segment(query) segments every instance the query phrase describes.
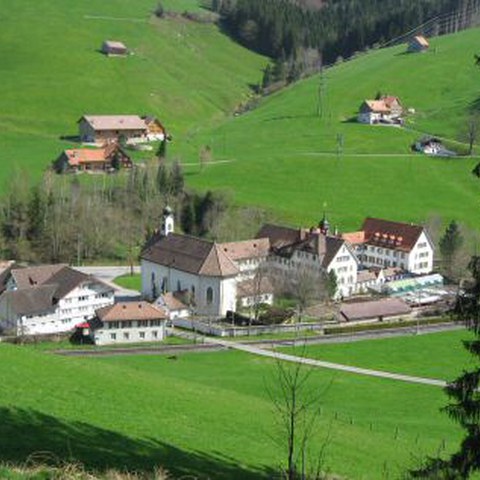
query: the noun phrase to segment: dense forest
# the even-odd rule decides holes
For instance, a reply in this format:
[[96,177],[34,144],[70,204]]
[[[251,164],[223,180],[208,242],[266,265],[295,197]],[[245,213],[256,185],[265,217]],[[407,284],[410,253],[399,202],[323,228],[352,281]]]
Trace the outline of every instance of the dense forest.
[[247,47],[270,57],[283,65],[276,65],[275,80],[282,80],[281,76],[290,76],[292,81],[300,76],[302,72],[318,69],[323,64],[330,64],[341,58],[346,58],[359,51],[378,45],[405,34],[428,21],[428,35],[442,34],[468,27],[480,8],[480,0],[260,0],[211,0],[211,8],[220,14],[223,26],[234,38]]

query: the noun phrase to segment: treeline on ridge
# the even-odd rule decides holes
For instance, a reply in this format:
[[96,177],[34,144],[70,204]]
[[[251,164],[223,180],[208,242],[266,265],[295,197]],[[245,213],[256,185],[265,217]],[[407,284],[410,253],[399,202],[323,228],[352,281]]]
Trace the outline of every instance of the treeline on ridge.
[[262,220],[261,214],[251,209],[247,212],[233,206],[229,196],[223,192],[194,192],[185,189],[182,169],[178,161],[168,165],[163,161],[154,160],[142,168],[134,168],[124,176],[111,175],[92,178],[92,182],[80,182],[77,177],[59,176],[47,171],[41,183],[30,185],[27,176],[23,174],[15,175],[0,202],[0,255],[4,258],[27,262],[63,262],[75,264],[108,260],[136,263],[142,248],[150,236],[161,226],[163,209],[167,204],[174,209],[177,222],[177,230],[213,239],[231,240],[242,234],[240,227],[248,231],[245,235],[252,234]]
[[281,72],[282,68],[276,65],[276,72],[270,80],[286,80],[277,78],[279,73],[292,81],[300,77],[303,72],[318,69],[321,65],[330,64],[341,58],[346,58],[357,52],[397,37],[420,25],[424,22],[437,16],[454,11],[464,12],[480,7],[478,0],[313,0],[306,1],[284,0],[211,0],[211,9],[220,14],[224,28],[243,45],[269,57],[284,65],[285,73]]

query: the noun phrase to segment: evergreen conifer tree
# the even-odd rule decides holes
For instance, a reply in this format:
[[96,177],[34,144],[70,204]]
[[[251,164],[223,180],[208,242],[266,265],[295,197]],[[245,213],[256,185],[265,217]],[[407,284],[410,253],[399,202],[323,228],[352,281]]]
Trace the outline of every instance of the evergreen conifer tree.
[[411,472],[412,478],[443,480],[461,480],[469,478],[474,473],[480,471],[480,331],[480,256],[473,256],[469,264],[469,268],[472,278],[470,283],[458,297],[455,305],[454,314],[456,319],[465,323],[466,327],[474,334],[474,339],[463,342],[465,347],[471,354],[473,358],[472,367],[469,371],[465,371],[446,387],[446,393],[453,402],[445,408],[446,413],[465,430],[465,436],[458,450],[447,459],[435,458],[430,458],[422,468]]
[[440,251],[442,259],[444,271],[448,278],[452,279],[456,255],[463,244],[464,239],[456,222],[455,221],[451,221],[439,243]]

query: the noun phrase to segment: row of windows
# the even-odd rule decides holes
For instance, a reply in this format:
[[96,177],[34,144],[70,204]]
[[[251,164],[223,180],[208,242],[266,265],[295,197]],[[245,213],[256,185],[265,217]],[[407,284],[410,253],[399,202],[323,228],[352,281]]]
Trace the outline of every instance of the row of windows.
[[[70,304],[74,300],[81,301],[81,302],[89,300],[90,296],[88,295],[82,295],[76,298],[65,298],[64,301],[66,304]],[[111,298],[111,293],[107,292],[102,292],[104,293],[99,293],[91,296],[95,299],[107,298]]]
[[[122,336],[124,340],[126,340],[130,339],[130,333],[128,332],[123,332]],[[158,337],[158,333],[157,331],[153,331],[151,332],[150,332],[153,339],[157,339]],[[116,340],[117,338],[117,333],[111,333],[110,335],[110,339],[112,340]],[[145,339],[145,332],[141,331],[140,333],[139,331],[139,338],[141,339]]]
[[120,329],[128,328],[132,328],[134,323],[136,323],[136,327],[156,327],[161,326],[161,320],[140,320],[138,321],[112,321],[107,323],[109,329],[115,329],[122,328]]
[[421,263],[415,264],[415,269],[423,269],[428,268],[428,262],[419,262]]

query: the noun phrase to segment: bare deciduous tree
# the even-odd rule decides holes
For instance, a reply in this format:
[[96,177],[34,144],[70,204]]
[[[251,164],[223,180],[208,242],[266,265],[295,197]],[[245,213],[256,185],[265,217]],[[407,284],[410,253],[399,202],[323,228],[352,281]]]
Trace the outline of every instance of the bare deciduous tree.
[[[321,400],[331,384],[319,389],[310,379],[313,369],[301,363],[288,363],[277,358],[273,380],[273,385],[267,387],[268,394],[274,406],[274,410],[280,433],[279,439],[281,444],[286,451],[286,463],[283,469],[287,480],[317,480],[324,479],[324,463],[325,451],[330,439],[330,427],[323,436],[323,441],[319,442],[319,421],[321,413]],[[304,344],[297,356],[304,357],[305,351]]]

